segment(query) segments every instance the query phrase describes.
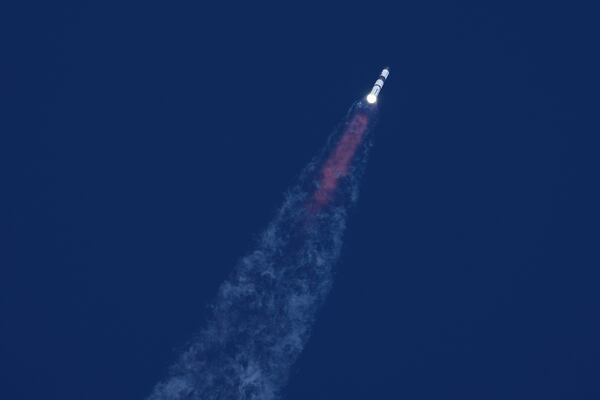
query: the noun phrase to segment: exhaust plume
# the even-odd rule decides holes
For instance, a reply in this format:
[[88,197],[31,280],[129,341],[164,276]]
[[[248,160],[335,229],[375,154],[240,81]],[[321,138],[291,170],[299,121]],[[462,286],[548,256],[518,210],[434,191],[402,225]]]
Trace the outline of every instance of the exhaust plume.
[[332,286],[332,270],[339,257],[348,213],[358,198],[358,185],[366,164],[370,140],[368,135],[376,120],[376,107],[361,100],[353,105],[339,127],[332,133],[324,150],[307,165],[296,184],[286,194],[282,205],[271,222],[261,235],[254,251],[240,260],[229,278],[221,286],[211,308],[211,315],[198,335],[171,369],[168,378],[156,385],[148,400],[275,400],[286,382],[291,367],[301,352],[309,336],[318,309]]

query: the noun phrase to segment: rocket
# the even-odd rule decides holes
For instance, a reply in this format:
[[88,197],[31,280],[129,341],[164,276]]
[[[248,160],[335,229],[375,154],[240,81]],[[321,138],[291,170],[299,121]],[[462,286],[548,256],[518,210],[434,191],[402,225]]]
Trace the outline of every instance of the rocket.
[[367,102],[371,104],[372,104],[376,103],[378,95],[380,92],[385,82],[385,81],[389,75],[389,67],[385,67],[382,71],[379,77],[375,83],[369,94],[366,97]]

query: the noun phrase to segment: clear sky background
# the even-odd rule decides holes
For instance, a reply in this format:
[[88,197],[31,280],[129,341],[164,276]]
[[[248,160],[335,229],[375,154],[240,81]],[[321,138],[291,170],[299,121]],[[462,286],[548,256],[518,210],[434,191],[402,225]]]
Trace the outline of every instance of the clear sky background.
[[2,101],[2,244],[0,248],[0,398],[4,400],[143,400],[202,324],[207,305],[238,259],[247,252],[282,200],[282,195],[354,101],[367,93],[383,66],[390,65],[392,72],[380,98],[380,119],[358,206],[352,216],[334,286],[284,395],[287,400],[374,399],[600,399],[600,366],[598,184],[598,32],[596,10],[569,2],[415,2],[229,3],[132,1],[78,2],[25,2],[2,11],[1,97]]

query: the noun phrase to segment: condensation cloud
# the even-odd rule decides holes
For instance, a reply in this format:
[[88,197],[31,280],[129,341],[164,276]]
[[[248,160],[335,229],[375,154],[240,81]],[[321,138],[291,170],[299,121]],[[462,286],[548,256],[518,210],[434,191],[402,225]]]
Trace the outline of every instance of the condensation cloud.
[[281,388],[285,385],[291,367],[300,354],[308,338],[318,310],[332,285],[332,271],[341,251],[348,211],[358,198],[358,184],[365,166],[369,147],[369,132],[375,120],[375,106],[359,102],[353,105],[338,129],[331,135],[325,148],[304,170],[295,186],[287,192],[282,205],[269,225],[260,236],[254,251],[240,260],[229,278],[220,287],[205,326],[171,369],[168,378],[156,385],[148,400],[271,400],[278,399]]

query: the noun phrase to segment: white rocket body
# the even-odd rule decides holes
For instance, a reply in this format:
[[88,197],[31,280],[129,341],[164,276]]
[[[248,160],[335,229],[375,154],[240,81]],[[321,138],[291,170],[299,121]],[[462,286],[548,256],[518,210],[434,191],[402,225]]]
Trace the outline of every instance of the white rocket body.
[[371,91],[367,96],[366,98],[368,103],[372,104],[376,103],[377,99],[378,96],[385,82],[385,81],[389,75],[389,68],[387,67],[382,70],[382,71],[379,77],[375,83]]

